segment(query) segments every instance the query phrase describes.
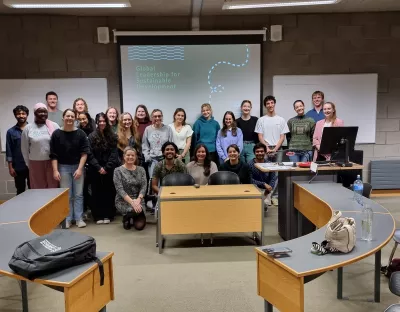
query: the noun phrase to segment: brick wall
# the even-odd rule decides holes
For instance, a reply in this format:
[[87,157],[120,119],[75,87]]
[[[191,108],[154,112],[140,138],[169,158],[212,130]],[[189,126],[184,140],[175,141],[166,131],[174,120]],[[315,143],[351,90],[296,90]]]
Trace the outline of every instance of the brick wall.
[[[379,86],[377,120],[377,144],[359,146],[364,152],[366,165],[372,159],[399,157],[400,151],[400,106],[397,99],[400,94],[400,12],[379,13],[277,15],[201,17],[201,30],[223,30],[256,29],[273,24],[282,24],[284,28],[284,41],[275,43],[266,43],[264,47],[264,95],[272,92],[272,76],[287,74],[338,74],[375,72],[379,74]],[[126,30],[190,30],[190,21],[188,17],[99,17],[43,16],[27,15],[25,16],[0,16],[0,79],[23,78],[55,78],[104,77],[108,78],[109,105],[118,106],[120,101],[116,48],[114,44],[104,45],[96,44],[96,27],[107,26],[111,29]],[[0,199],[8,198],[14,195],[15,189],[5,166],[4,155],[0,155]],[[367,175],[368,165],[365,170]]]

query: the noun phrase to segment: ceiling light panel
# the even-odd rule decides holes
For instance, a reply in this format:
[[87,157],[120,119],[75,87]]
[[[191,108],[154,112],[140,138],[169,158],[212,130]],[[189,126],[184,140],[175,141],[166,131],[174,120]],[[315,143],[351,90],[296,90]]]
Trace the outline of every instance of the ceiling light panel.
[[21,9],[54,9],[89,8],[123,8],[131,6],[129,1],[125,0],[114,1],[112,0],[85,0],[83,1],[75,0],[15,0],[4,0],[3,3],[7,6],[12,8]]
[[330,5],[335,4],[340,2],[342,0],[309,0],[311,1],[303,0],[289,0],[285,1],[279,0],[268,0],[264,1],[259,1],[255,2],[251,1],[233,1],[225,2],[223,6],[223,10],[234,9],[248,9],[263,8],[286,7],[304,6],[323,5]]

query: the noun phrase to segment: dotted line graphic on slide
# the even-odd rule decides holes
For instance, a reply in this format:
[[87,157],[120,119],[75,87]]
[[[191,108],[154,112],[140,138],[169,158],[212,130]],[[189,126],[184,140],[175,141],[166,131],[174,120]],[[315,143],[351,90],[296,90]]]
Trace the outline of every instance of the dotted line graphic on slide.
[[246,50],[246,58],[244,62],[240,64],[236,64],[228,61],[219,61],[212,66],[208,73],[208,84],[210,88],[209,101],[210,105],[211,104],[212,98],[213,93],[219,93],[224,91],[224,86],[222,85],[212,85],[212,75],[214,70],[220,65],[229,65],[235,67],[243,67],[247,65],[249,61],[249,49],[248,45],[245,46]]

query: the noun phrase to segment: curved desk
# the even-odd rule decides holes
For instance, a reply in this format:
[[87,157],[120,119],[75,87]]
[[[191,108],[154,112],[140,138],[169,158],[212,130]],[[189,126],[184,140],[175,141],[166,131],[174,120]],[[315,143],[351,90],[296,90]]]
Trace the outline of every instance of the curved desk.
[[[48,234],[63,221],[69,212],[69,206],[68,189],[43,189],[39,190],[29,190],[0,205],[0,275],[4,275],[21,281],[23,311],[28,312],[27,285],[28,280],[16,274],[9,268],[8,264],[17,246],[40,235]],[[65,293],[65,312],[91,311],[89,312],[105,311],[105,306],[114,299],[112,261],[113,252],[97,252],[97,256],[103,263],[105,276],[104,285],[100,287],[100,279],[98,265],[94,262],[76,266],[33,280],[34,283],[39,283]]]
[[[354,202],[352,192],[336,183],[294,183],[294,207],[298,210],[300,224],[303,215],[320,229],[304,236],[269,246],[274,247],[289,247],[293,251],[290,257],[277,259],[269,256],[261,250],[267,246],[257,248],[257,272],[258,294],[265,299],[265,311],[272,311],[272,305],[282,312],[304,312],[304,284],[307,280],[330,270],[338,268],[338,298],[342,299],[342,268],[369,256],[375,253],[375,301],[380,302],[380,261],[381,255],[380,251],[391,239],[395,230],[395,222],[391,214],[384,208],[372,200],[364,198],[365,202],[371,207],[374,213],[373,228],[373,240],[369,242],[361,241],[361,206]],[[329,254],[321,256],[315,255],[310,252],[312,242],[323,242],[326,226],[334,210],[341,210],[343,216],[355,218],[356,224],[357,241],[353,251],[347,254]]]

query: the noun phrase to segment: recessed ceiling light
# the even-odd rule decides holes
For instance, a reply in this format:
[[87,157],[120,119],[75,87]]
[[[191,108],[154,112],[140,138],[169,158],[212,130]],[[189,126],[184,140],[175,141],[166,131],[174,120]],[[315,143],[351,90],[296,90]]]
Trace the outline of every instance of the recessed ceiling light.
[[53,3],[43,0],[4,0],[3,3],[7,6],[18,9],[55,9],[88,8],[121,8],[130,7],[130,2],[124,0],[116,2],[111,1],[97,0],[90,1],[90,0],[83,1],[69,0],[64,0],[56,1],[58,0],[53,0]]
[[336,4],[342,0],[316,0],[318,1],[294,0],[283,1],[275,0],[269,0],[265,2],[260,2],[254,3],[241,1],[241,2],[237,1],[225,2],[222,9],[224,10],[233,9],[242,9],[263,8],[283,7],[302,6],[323,5],[327,5]]

